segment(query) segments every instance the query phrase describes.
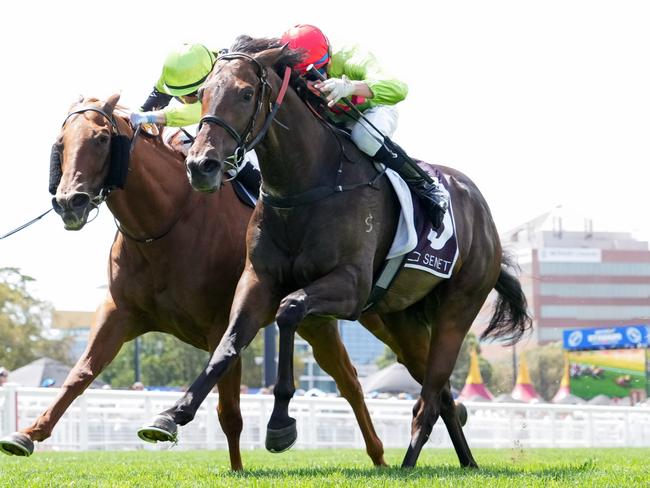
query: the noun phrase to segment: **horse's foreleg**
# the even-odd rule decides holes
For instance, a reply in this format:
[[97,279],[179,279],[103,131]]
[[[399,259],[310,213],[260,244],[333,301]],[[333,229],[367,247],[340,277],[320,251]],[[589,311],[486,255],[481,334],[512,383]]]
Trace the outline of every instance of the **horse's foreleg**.
[[359,296],[366,296],[369,289],[369,280],[362,286],[359,279],[362,274],[357,268],[343,266],[309,285],[290,294],[281,301],[276,318],[280,333],[277,383],[274,388],[275,404],[268,425],[266,443],[267,449],[273,452],[281,452],[290,448],[297,438],[295,420],[288,415],[289,403],[295,391],[293,369],[293,347],[295,332],[300,322],[309,314],[333,316],[356,319],[360,313],[363,305]]
[[243,425],[240,407],[241,360],[238,360],[217,385],[219,394],[218,404],[217,408],[219,421],[227,439],[231,466],[231,470],[238,471],[243,469],[240,448],[240,436],[242,431]]
[[273,313],[277,306],[278,300],[270,283],[261,281],[249,264],[239,281],[230,314],[229,325],[205,368],[175,405],[156,416],[152,422],[139,430],[138,434],[142,439],[150,442],[165,441],[174,441],[177,436],[177,425],[185,425],[193,419],[198,409],[207,396],[239,358],[241,350],[251,342],[260,328],[264,325],[272,321]]
[[385,466],[383,445],[376,433],[364,400],[363,392],[357,376],[357,372],[352,364],[339,335],[336,321],[329,319],[310,320],[308,323],[302,322],[298,330],[299,334],[310,343],[316,360],[323,370],[333,377],[341,394],[350,404],[354,412],[366,445],[366,451],[376,466]]
[[101,372],[114,358],[121,348],[124,342],[133,338],[137,335],[129,314],[123,310],[117,309],[112,301],[105,301],[97,313],[86,349],[66,378],[59,394],[52,403],[36,420],[32,425],[18,432],[0,439],[0,451],[10,454],[21,455],[30,455],[33,450],[33,441],[42,441],[50,437],[54,427],[71,404],[97,377]]

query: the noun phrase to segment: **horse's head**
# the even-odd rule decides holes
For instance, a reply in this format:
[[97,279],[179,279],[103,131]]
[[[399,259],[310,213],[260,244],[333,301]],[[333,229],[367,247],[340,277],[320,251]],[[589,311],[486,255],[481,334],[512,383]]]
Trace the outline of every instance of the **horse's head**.
[[[105,189],[121,185],[110,181],[109,173],[115,172],[115,166],[123,164],[112,160],[128,158],[128,140],[119,134],[113,112],[119,98],[119,93],[104,101],[80,98],[71,107],[62,127],[60,135],[53,147],[50,171],[50,192],[54,194],[52,205],[54,209],[61,217],[67,230],[79,230],[86,224],[91,209],[95,208],[105,197]],[[123,172],[124,168],[118,168],[116,172]]]
[[187,173],[193,187],[200,191],[215,191],[221,184],[224,170],[240,163],[246,151],[256,142],[263,131],[264,123],[270,111],[271,92],[277,90],[281,80],[270,68],[287,55],[277,39],[259,39],[243,38],[233,46],[233,52],[219,57],[212,72],[199,92],[202,108],[202,117],[197,136],[186,160]]

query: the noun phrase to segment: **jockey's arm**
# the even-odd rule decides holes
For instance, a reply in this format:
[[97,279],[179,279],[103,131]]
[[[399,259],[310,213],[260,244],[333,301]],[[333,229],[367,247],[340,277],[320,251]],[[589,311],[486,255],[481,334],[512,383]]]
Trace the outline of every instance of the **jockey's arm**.
[[154,90],[145,103],[141,108],[143,112],[133,112],[130,118],[133,125],[148,123],[152,123],[174,127],[180,127],[195,124],[199,122],[201,115],[201,105],[195,97],[179,97],[183,104],[179,106],[167,106],[174,97],[164,92],[164,88],[160,80],[155,86]]
[[167,106],[170,102],[173,97],[172,96],[161,91],[155,86],[145,102],[141,107],[140,110],[144,112],[148,112],[158,110],[163,108]]
[[195,124],[199,122],[201,117],[201,106],[200,102],[171,107],[167,107],[162,110],[158,110],[150,112],[133,112],[130,117],[132,124],[136,125],[146,123],[152,123],[174,127],[181,127]]
[[368,85],[365,81],[351,80],[351,84],[353,85],[354,91],[349,96],[358,96],[366,98],[373,98],[374,94]]
[[332,55],[332,59],[328,68],[330,79],[317,83],[316,87],[328,94],[329,106],[333,105],[343,97],[356,96],[371,100],[373,105],[393,105],[403,100],[409,92],[406,84],[386,73],[372,54],[356,45],[346,45]]

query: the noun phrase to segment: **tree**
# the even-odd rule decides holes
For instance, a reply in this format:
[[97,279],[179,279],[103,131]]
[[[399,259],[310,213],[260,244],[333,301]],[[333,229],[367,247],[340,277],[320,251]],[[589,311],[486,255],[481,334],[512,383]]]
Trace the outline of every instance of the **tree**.
[[[185,387],[192,383],[204,368],[209,358],[208,352],[196,348],[179,340],[170,334],[153,332],[141,336],[140,343],[141,381],[148,386],[170,386]],[[122,349],[115,359],[99,378],[117,388],[123,388],[131,386],[135,380],[134,365],[134,341],[129,341]],[[242,384],[257,387],[262,384],[262,366],[255,364],[255,356],[261,355],[262,347],[262,339],[260,333],[242,354]]]
[[[528,365],[532,383],[537,392],[547,401],[551,400],[559,388],[564,366],[563,350],[560,342],[540,346],[526,350],[525,354]],[[496,395],[503,393],[511,393],[514,382],[512,360],[509,355],[494,363],[494,375],[488,385],[489,389]]]
[[0,364],[10,370],[15,369],[41,357],[49,357],[65,363],[69,363],[69,354],[70,346],[68,340],[51,340],[44,336],[46,329],[44,320],[50,316],[52,311],[51,305],[32,296],[27,288],[35,279],[20,273],[19,268],[0,268]]
[[387,346],[385,344],[383,354],[376,359],[375,364],[381,369],[382,369],[398,361],[395,353]]
[[556,342],[540,346],[530,350],[526,351],[526,358],[528,362],[531,379],[536,390],[545,400],[550,401],[557,392],[559,387],[564,370],[564,360],[561,342]]
[[493,362],[493,374],[489,382],[486,382],[489,390],[496,396],[506,393],[510,393],[513,389],[514,381],[512,362],[510,355]]

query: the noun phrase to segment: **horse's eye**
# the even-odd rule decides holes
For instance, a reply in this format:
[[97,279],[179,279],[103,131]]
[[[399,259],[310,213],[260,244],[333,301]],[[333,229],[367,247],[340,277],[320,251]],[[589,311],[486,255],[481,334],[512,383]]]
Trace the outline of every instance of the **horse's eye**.
[[247,90],[243,93],[242,97],[244,101],[248,102],[252,100],[253,96],[253,91],[251,90]]
[[105,133],[99,133],[94,139],[95,143],[99,145],[104,145],[108,143],[109,139],[109,135]]

